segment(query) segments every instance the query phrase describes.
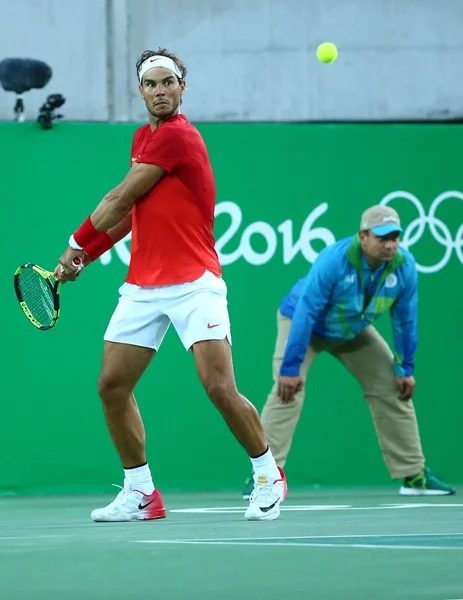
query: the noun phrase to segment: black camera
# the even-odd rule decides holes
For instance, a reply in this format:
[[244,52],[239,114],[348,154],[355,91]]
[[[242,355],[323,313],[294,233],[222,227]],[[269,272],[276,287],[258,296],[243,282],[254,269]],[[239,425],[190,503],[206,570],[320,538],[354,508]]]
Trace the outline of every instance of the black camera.
[[46,101],[40,108],[38,117],[37,121],[41,124],[43,129],[51,129],[53,120],[59,119],[64,116],[61,114],[55,114],[55,110],[62,106],[65,102],[65,98],[60,94],[52,94],[47,97]]

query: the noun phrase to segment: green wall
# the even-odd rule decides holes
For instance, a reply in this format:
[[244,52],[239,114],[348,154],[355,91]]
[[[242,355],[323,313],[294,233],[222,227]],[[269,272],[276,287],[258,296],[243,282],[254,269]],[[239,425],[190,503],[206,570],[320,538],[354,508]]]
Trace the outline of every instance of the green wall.
[[[463,399],[460,385],[463,290],[462,275],[463,199],[463,126],[447,125],[206,124],[198,126],[208,146],[216,177],[218,191],[217,242],[222,254],[229,297],[236,374],[240,389],[261,409],[271,385],[271,360],[275,338],[275,313],[282,296],[307,270],[314,254],[326,244],[356,232],[362,210],[398,190],[415,196],[393,200],[416,243],[410,247],[424,271],[420,273],[420,339],[416,368],[417,388],[415,400],[428,465],[451,481],[463,482],[460,440],[463,421]],[[2,406],[0,426],[0,492],[79,492],[110,491],[109,484],[121,482],[120,467],[105,427],[96,387],[105,326],[116,304],[126,269],[117,252],[90,266],[78,282],[62,289],[62,317],[55,329],[43,333],[31,327],[16,304],[11,278],[17,265],[30,261],[52,270],[67,242],[68,236],[92,210],[104,194],[121,180],[128,168],[133,125],[60,123],[47,132],[34,124],[0,123],[1,196],[3,208],[1,242],[4,276],[0,279],[3,314]],[[148,454],[155,482],[162,489],[239,489],[249,470],[248,460],[201,389],[191,359],[171,329],[162,348],[136,390],[148,433]],[[292,485],[389,484],[389,480],[359,385],[329,356],[319,356],[308,379],[306,404],[286,469]],[[428,220],[432,203],[441,193],[457,190],[436,209],[437,229],[430,231]],[[385,316],[379,328],[389,339],[389,323]]]

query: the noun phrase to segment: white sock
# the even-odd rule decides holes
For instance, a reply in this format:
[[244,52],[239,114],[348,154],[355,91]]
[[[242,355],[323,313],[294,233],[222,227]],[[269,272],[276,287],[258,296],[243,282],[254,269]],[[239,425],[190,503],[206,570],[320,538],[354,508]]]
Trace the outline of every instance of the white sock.
[[276,479],[280,479],[281,476],[270,448],[262,455],[256,458],[250,458],[253,466],[254,474],[254,479],[257,484],[272,484]]
[[153,493],[155,489],[148,464],[139,467],[124,469],[125,477],[130,486],[131,490],[135,490],[147,495],[149,495]]

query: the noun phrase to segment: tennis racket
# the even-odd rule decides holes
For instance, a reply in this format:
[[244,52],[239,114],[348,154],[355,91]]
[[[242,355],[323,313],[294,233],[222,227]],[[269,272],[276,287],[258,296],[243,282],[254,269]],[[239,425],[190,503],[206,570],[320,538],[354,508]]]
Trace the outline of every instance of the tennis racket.
[[[61,283],[55,278],[53,273],[44,269],[37,265],[29,263],[27,263],[17,268],[15,272],[14,279],[14,286],[17,298],[24,313],[30,322],[37,328],[41,330],[46,330],[51,328],[57,323],[60,313],[60,291]],[[80,258],[76,257],[73,261],[73,265],[82,269],[83,265]]]

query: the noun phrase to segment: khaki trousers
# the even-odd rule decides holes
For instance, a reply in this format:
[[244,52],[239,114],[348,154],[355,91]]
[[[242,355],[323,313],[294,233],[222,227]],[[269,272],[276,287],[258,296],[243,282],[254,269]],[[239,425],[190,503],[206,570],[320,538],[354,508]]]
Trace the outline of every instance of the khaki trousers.
[[[300,371],[304,384],[310,367],[319,352],[327,351],[342,363],[359,382],[371,412],[383,457],[392,478],[397,479],[417,474],[424,468],[424,460],[413,401],[401,401],[394,381],[393,364],[393,355],[388,345],[373,326],[369,326],[352,340],[335,342],[326,340],[313,334]],[[277,329],[278,333],[273,361],[274,386],[262,411],[262,422],[267,440],[278,465],[284,467],[304,401],[304,388],[296,394],[292,402],[288,404],[282,404],[277,394],[277,381],[292,320],[277,312]]]

